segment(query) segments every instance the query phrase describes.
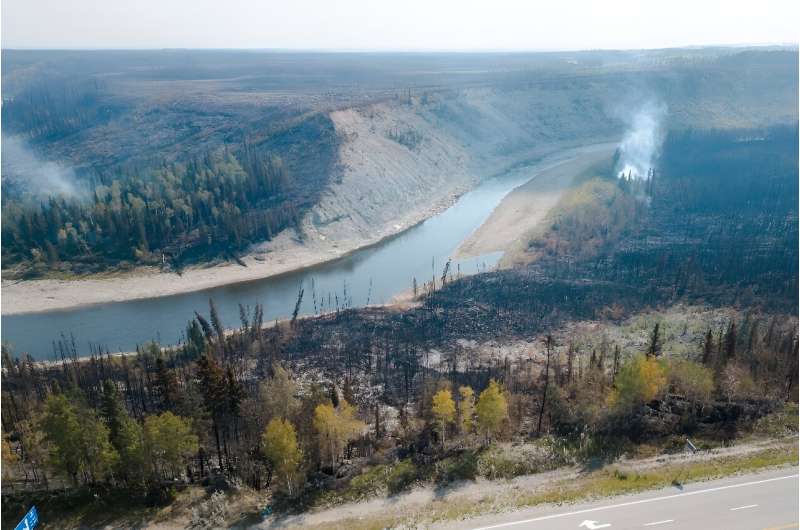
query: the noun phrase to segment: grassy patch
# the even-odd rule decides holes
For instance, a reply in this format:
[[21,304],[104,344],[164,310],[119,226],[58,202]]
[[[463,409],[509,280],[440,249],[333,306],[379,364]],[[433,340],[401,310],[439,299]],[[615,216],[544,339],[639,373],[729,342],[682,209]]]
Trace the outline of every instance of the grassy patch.
[[431,471],[417,466],[410,458],[395,463],[374,465],[366,468],[359,474],[353,477],[345,486],[335,490],[323,492],[311,503],[317,506],[330,506],[344,503],[360,501],[373,496],[399,493],[408,489],[419,481],[429,478]]
[[798,433],[798,404],[792,403],[786,403],[781,410],[771,413],[757,420],[753,427],[754,434],[775,437],[794,435]]
[[546,504],[566,503],[633,493],[675,485],[707,480],[789,464],[798,465],[797,449],[794,442],[743,456],[720,457],[702,461],[679,464],[668,464],[642,471],[634,471],[621,466],[608,466],[600,470],[584,474],[579,477],[547,485],[538,490],[499,497],[492,494],[480,499],[446,499],[438,500],[418,510],[415,516],[383,514],[379,517],[340,521],[330,525],[322,525],[318,528],[369,529],[423,525],[443,521],[459,520],[486,514]]
[[503,478],[508,479],[518,476],[538,473],[555,469],[572,463],[571,451],[567,449],[566,445],[551,437],[545,437],[531,443],[519,445],[503,444],[493,446],[481,454],[478,459],[476,473],[486,478],[491,479]]
[[562,482],[550,489],[517,499],[517,506],[521,507],[554,502],[567,502],[625,494],[721,477],[781,465],[798,462],[798,456],[794,447],[786,447],[771,449],[743,457],[725,457],[699,462],[667,466],[650,469],[645,472],[633,472],[620,467],[610,466],[604,469],[590,474],[582,479]]
[[488,479],[511,478],[555,469],[572,463],[572,453],[552,438],[546,437],[531,443],[518,445],[500,444],[484,448],[457,450],[431,464],[422,464],[407,458],[395,463],[370,466],[352,478],[347,485],[336,490],[321,493],[311,504],[317,506],[330,506],[350,502],[355,502],[379,495],[395,495],[409,490],[417,484],[426,483],[444,486],[457,482],[483,477]]
[[441,485],[445,485],[454,482],[466,480],[474,480],[480,473],[481,461],[483,457],[483,451],[479,450],[468,450],[454,456],[443,459],[436,464],[435,475],[436,482]]
[[407,459],[400,462],[392,468],[387,477],[387,487],[390,494],[396,494],[406,490],[421,478],[419,469],[411,460]]

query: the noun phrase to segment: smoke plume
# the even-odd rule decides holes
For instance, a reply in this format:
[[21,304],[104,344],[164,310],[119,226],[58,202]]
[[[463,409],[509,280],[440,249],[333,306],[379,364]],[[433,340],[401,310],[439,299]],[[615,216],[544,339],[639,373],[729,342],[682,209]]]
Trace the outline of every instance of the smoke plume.
[[2,135],[2,170],[4,186],[8,185],[18,193],[35,197],[62,196],[69,198],[83,198],[86,193],[86,188],[76,176],[74,171],[70,168],[58,163],[40,158],[19,136]]
[[627,130],[619,148],[619,157],[616,170],[619,177],[630,175],[633,178],[638,179],[645,178],[659,156],[664,137],[663,123],[667,114],[667,107],[663,102],[651,100],[639,106],[635,112],[620,115],[627,126]]

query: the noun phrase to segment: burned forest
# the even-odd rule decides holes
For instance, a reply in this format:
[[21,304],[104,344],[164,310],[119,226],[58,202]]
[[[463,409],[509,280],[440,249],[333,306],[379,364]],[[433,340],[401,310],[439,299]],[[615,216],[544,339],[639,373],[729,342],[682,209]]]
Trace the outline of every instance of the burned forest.
[[[32,498],[52,513],[94,498],[98,514],[124,497],[137,506],[163,506],[197,484],[215,491],[246,489],[270,494],[270,509],[285,515],[383,492],[398,494],[420,484],[509,477],[580,463],[612,461],[646,446],[669,452],[691,438],[697,446],[718,447],[776,424],[796,434],[798,338],[798,213],[797,126],[751,129],[671,130],[653,167],[638,178],[603,170],[582,178],[596,216],[585,220],[583,206],[565,201],[520,251],[526,264],[468,275],[447,265],[428,281],[414,278],[413,299],[406,303],[353,308],[346,294],[319,312],[315,293],[301,289],[292,319],[266,322],[262,306],[240,306],[239,323],[222,321],[214,304],[198,308],[179,345],[142,344],[133,355],[117,355],[100,346],[86,356],[67,336],[53,346],[58,358],[47,363],[16,357],[4,349],[2,361],[3,523],[17,517]],[[514,460],[498,447],[531,447],[537,456]],[[297,316],[302,299],[313,296],[315,315]],[[58,208],[43,205],[45,218]]]

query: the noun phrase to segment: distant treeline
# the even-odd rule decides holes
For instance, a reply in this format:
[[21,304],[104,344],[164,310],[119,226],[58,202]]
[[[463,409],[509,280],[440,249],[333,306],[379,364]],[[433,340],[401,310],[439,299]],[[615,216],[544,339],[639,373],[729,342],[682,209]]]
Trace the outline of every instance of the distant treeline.
[[159,263],[199,256],[211,256],[239,250],[252,243],[269,239],[275,234],[299,221],[298,205],[293,194],[293,182],[280,158],[245,143],[237,153],[224,149],[186,163],[165,165],[147,176],[113,180],[110,185],[97,185],[90,200],[81,201],[55,197],[33,206],[8,200],[3,205],[3,258],[7,265],[24,264],[29,274],[62,267],[66,263],[69,268],[90,270],[116,265],[122,262]]
[[674,213],[735,216],[754,215],[779,215],[797,211],[798,185],[798,130],[796,125],[773,127],[761,130],[690,130],[670,133],[666,139],[659,165],[658,176],[664,176],[658,187],[659,199],[655,206],[670,208]]
[[43,80],[29,86],[3,103],[2,108],[3,131],[12,134],[22,134],[28,139],[34,142],[45,141],[54,141],[92,126],[107,122],[121,111],[122,107],[119,103],[113,103],[107,98],[103,98],[104,83],[96,79],[84,80],[70,80],[54,78]]

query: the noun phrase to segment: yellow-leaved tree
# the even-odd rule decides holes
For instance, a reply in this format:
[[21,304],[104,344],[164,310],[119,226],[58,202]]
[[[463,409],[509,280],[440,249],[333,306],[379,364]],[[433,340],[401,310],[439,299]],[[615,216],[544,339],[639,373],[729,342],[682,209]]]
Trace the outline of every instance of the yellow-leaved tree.
[[318,435],[318,441],[321,460],[329,459],[332,468],[335,472],[335,463],[349,441],[355,438],[364,431],[366,425],[355,417],[355,410],[345,399],[341,399],[337,408],[329,402],[318,405],[314,410],[313,426]]
[[443,446],[445,441],[447,426],[453,422],[455,418],[455,404],[452,398],[451,390],[441,389],[432,397],[432,414],[437,422]]
[[475,403],[474,392],[472,388],[468,386],[461,386],[459,389],[460,400],[458,406],[459,414],[460,430],[462,434],[468,434],[471,432],[473,424],[473,419],[475,412]]
[[292,495],[302,457],[302,453],[298,446],[295,428],[289,421],[276,416],[268,424],[262,436],[262,453],[269,463],[273,473],[281,484],[286,486],[288,493]]
[[18,455],[14,451],[9,441],[8,435],[2,432],[2,478],[8,480],[13,476],[12,468],[15,466],[19,459]]
[[492,437],[498,433],[508,416],[508,407],[507,400],[499,384],[492,378],[487,388],[482,391],[478,399],[476,407],[476,411],[478,427],[486,434],[487,441],[491,440]]
[[690,401],[704,403],[710,400],[715,389],[714,376],[713,370],[701,364],[687,360],[672,360],[667,364],[668,374],[668,380],[673,392],[683,395]]
[[623,365],[614,381],[615,387],[608,397],[609,402],[612,406],[625,407],[637,406],[653,400],[662,395],[667,387],[667,374],[662,362],[651,356],[637,355]]
[[151,476],[158,478],[174,478],[180,476],[184,459],[198,453],[198,438],[192,431],[190,421],[168,411],[158,415],[146,416],[143,427],[143,444],[145,460],[151,471]]

